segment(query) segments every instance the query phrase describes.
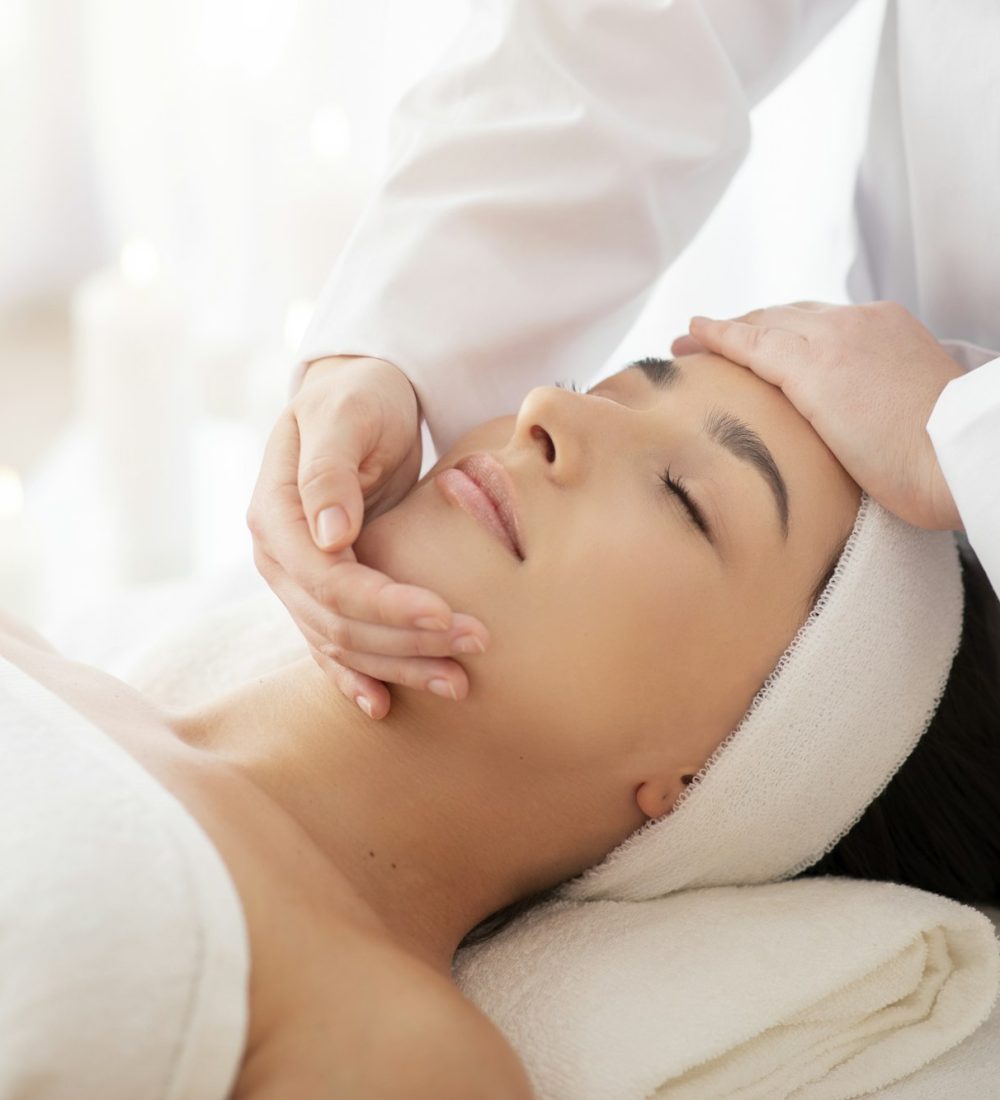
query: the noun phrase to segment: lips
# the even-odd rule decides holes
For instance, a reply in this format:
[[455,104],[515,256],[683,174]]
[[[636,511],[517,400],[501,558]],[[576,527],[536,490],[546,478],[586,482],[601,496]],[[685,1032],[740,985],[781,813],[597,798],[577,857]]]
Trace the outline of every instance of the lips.
[[[491,455],[480,452],[462,458],[453,467],[475,484],[491,506],[491,510],[477,508],[479,502],[475,499],[462,499],[461,485],[454,485],[454,494],[464,506],[488,526],[492,526],[519,559],[524,560],[523,546],[512,481],[503,465]],[[444,471],[437,477],[444,477],[450,471]]]

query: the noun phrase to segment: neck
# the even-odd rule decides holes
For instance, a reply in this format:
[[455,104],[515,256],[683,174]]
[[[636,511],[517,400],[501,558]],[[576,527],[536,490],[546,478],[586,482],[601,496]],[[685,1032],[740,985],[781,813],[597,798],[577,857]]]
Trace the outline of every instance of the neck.
[[625,798],[618,822],[583,810],[587,792],[567,777],[564,793],[525,760],[523,739],[485,737],[459,720],[458,704],[394,685],[391,712],[377,723],[367,719],[307,657],[196,708],[177,714],[173,725],[181,739],[237,768],[299,824],[326,858],[403,947],[449,975],[454,952],[467,931],[496,910],[572,876],[595,861],[640,822]]

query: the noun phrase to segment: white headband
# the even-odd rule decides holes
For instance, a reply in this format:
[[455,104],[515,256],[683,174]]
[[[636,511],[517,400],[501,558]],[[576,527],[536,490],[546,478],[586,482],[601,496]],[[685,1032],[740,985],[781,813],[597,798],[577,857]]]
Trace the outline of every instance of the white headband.
[[645,900],[685,888],[760,883],[792,877],[818,861],[838,843],[885,787],[927,729],[945,688],[962,630],[964,595],[957,542],[951,532],[922,530],[906,523],[863,494],[854,526],[830,581],[735,730],[724,739],[666,816],[648,821],[595,865],[560,888],[558,898]]

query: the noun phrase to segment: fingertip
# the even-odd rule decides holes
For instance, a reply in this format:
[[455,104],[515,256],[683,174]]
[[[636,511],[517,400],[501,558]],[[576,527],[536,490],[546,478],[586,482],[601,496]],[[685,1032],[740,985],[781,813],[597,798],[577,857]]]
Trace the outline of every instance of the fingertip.
[[372,687],[359,688],[355,686],[351,696],[358,707],[366,716],[376,721],[385,717],[388,713],[390,704],[386,692],[379,691]]
[[317,546],[324,550],[339,549],[339,545],[349,533],[351,528],[350,518],[344,508],[339,505],[327,506],[318,513],[315,526]]
[[704,351],[703,346],[691,336],[686,334],[675,338],[671,345],[671,354],[675,357],[681,357]]
[[491,642],[491,635],[489,630],[483,622],[476,617],[463,613],[456,613],[453,625],[454,629],[473,634],[478,637],[488,646]]

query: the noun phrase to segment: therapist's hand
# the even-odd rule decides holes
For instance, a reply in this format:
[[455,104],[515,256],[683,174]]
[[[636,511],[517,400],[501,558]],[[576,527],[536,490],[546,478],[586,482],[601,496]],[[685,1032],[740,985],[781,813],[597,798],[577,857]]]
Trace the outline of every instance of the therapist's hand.
[[452,646],[457,637],[470,634],[487,646],[489,638],[485,627],[470,615],[454,614],[442,596],[417,586],[400,583],[358,562],[351,548],[366,521],[392,508],[406,495],[419,476],[422,454],[418,400],[408,377],[392,363],[367,357],[339,356],[314,362],[271,432],[246,518],[253,537],[254,563],[304,634],[313,658],[340,690],[374,718],[385,717],[391,704],[387,681],[424,689],[433,680],[444,680],[446,698],[462,698],[468,691],[466,672],[449,654],[467,652]]
[[965,373],[932,334],[901,305],[885,301],[853,306],[839,306],[808,302],[757,310],[728,321],[692,317],[688,336],[679,337],[671,347],[676,356],[704,349],[731,359],[779,388],[812,426],[851,476],[872,498],[910,524],[931,529],[961,529],[961,521],[925,426],[944,385]]

